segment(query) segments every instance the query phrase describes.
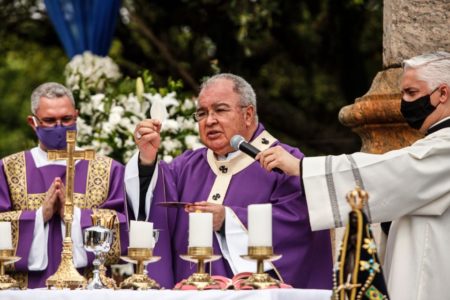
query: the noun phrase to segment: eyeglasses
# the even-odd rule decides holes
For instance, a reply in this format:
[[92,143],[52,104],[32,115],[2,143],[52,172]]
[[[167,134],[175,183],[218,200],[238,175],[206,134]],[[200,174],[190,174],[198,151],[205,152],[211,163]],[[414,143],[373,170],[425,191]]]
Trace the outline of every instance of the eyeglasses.
[[[216,107],[215,107],[210,110],[199,109],[194,113],[193,114],[195,121],[199,122],[205,119],[209,116],[216,119],[219,118],[223,118],[227,116],[233,109],[227,105],[220,105]],[[239,108],[244,108],[250,106],[248,105],[240,105]]]
[[57,126],[58,123],[63,126],[69,126],[73,124],[76,120],[76,117],[71,115],[65,116],[61,118],[43,118],[41,119],[34,115],[33,118],[35,118],[42,126],[47,127],[53,127]]

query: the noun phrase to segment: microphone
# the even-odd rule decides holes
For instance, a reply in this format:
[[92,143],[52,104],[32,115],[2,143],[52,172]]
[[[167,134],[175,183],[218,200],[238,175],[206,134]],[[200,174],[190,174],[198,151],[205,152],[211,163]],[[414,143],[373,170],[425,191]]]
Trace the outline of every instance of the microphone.
[[240,150],[253,158],[257,157],[255,156],[261,151],[249,143],[245,141],[245,140],[242,136],[238,135],[234,135],[230,141],[231,146],[236,150]]
[[[230,139],[230,144],[235,150],[239,150],[245,153],[253,158],[255,158],[258,153],[261,152],[260,150],[249,143],[241,136],[239,135],[235,135]],[[275,168],[271,170],[281,174],[284,172],[279,168]]]

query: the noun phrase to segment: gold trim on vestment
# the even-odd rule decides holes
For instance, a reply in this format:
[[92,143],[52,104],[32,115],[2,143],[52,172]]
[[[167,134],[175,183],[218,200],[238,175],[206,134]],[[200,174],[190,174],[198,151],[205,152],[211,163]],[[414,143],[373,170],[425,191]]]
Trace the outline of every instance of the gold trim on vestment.
[[[10,193],[12,210],[8,212],[4,212],[0,213],[0,220],[7,221],[11,221],[11,227],[13,238],[13,244],[16,254],[19,238],[19,221],[22,210],[37,210],[42,204],[47,193],[42,193],[28,194],[25,152],[20,152],[3,158],[4,169]],[[89,161],[86,183],[86,194],[74,193],[74,205],[82,209],[87,209],[100,206],[107,198],[109,193],[109,180],[111,171],[112,159],[108,157],[97,156],[95,160]],[[117,217],[117,222],[113,231],[114,239],[111,249],[106,258],[106,262],[113,263],[118,262],[120,255],[120,224]],[[28,277],[26,272],[11,272],[11,276],[19,282],[20,287],[27,287],[28,283]],[[107,213],[113,213],[117,215],[115,211],[111,210],[101,209]],[[14,264],[10,264],[6,270],[14,270]]]
[[[111,158],[102,156],[96,156],[95,160],[90,161],[87,179],[86,188],[86,193],[85,202],[89,200],[90,207],[97,207],[103,203],[107,199],[109,191],[109,182],[112,160]],[[84,206],[86,207],[86,202]]]
[[[19,223],[20,217],[22,213],[21,211],[9,211],[5,212],[0,212],[0,221],[5,222],[11,222],[11,228],[12,242],[14,250],[14,256],[17,256],[17,250],[19,238]],[[22,289],[27,287],[28,277],[26,272],[15,272],[15,264],[9,264],[4,267],[8,275],[9,275],[19,283],[19,287]]]
[[11,224],[12,243],[14,248],[14,256],[18,255],[17,254],[17,249],[19,237],[19,222],[21,214],[21,211],[8,211],[6,212],[1,212],[0,215],[0,221],[5,222],[10,222]]
[[12,210],[21,210],[28,209],[27,194],[27,182],[26,173],[25,152],[20,152],[6,157],[3,159],[4,169],[7,179],[11,200]]

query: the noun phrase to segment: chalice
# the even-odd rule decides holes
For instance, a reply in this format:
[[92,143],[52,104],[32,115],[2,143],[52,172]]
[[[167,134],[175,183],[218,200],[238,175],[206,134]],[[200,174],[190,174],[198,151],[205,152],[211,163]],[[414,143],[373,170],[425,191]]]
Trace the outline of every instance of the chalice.
[[113,236],[112,231],[104,227],[100,226],[93,226],[88,228],[84,232],[84,246],[86,251],[93,252],[95,256],[93,263],[94,269],[93,273],[93,277],[88,284],[86,288],[90,290],[97,289],[101,289],[108,288],[103,283],[101,278],[100,269],[104,262],[104,256],[110,249],[112,242]]

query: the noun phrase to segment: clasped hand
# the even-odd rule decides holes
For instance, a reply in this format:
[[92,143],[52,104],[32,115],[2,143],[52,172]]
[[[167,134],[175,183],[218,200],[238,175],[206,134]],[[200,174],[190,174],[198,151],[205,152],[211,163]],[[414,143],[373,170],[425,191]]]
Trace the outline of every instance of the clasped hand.
[[47,192],[44,200],[42,204],[42,211],[44,222],[45,223],[52,218],[55,213],[58,213],[63,220],[64,218],[65,192],[65,187],[60,177],[56,177]]

